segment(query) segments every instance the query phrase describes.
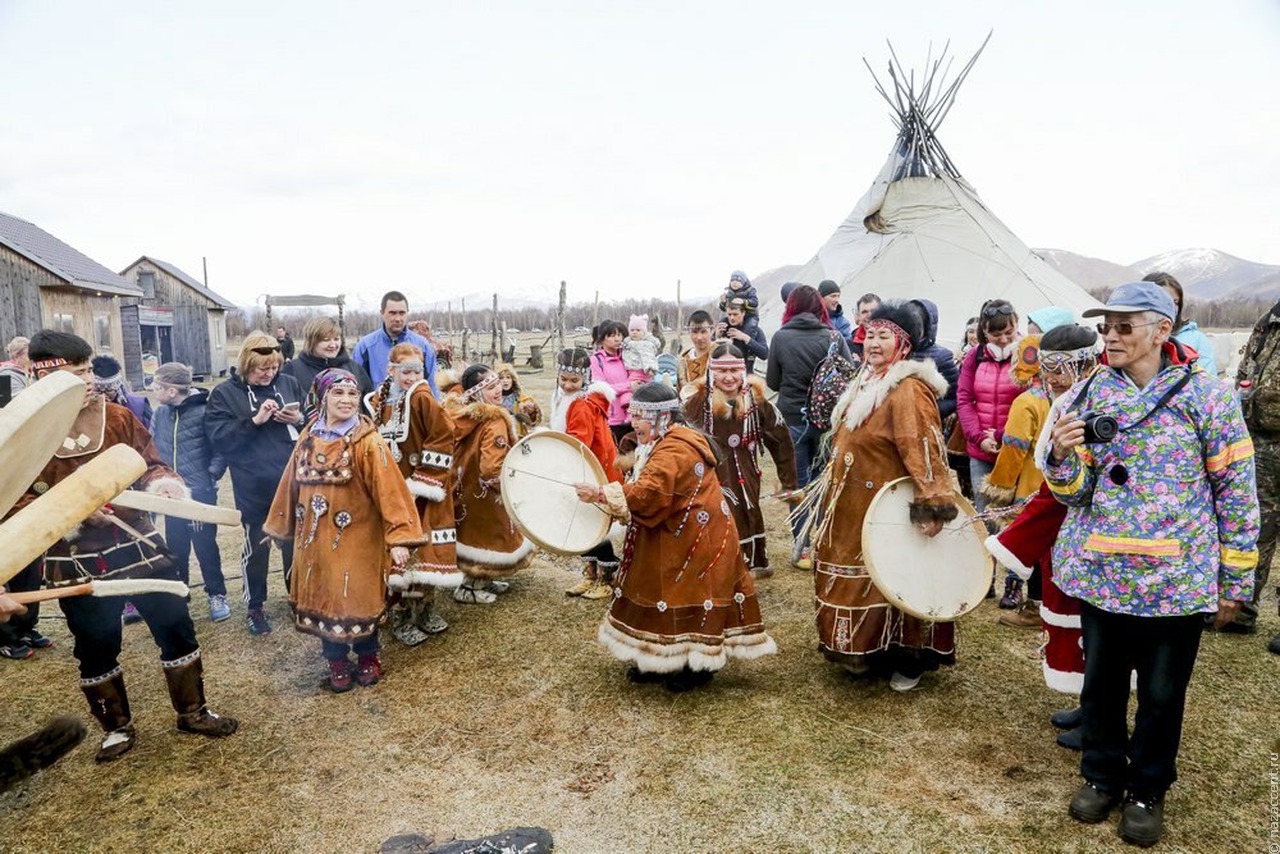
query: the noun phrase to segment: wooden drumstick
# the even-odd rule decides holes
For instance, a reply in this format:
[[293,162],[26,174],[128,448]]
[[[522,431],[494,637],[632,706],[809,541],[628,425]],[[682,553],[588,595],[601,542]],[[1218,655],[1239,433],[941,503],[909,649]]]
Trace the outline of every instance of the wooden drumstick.
[[122,492],[109,501],[112,505],[199,522],[225,526],[240,527],[241,517],[238,510],[191,500],[175,499],[131,489]]
[[188,586],[180,581],[153,579],[121,579],[119,580],[96,580],[86,583],[26,592],[7,593],[6,596],[24,605],[51,600],[82,596],[107,597],[133,596],[150,593],[166,593],[178,596],[185,596],[189,594]]

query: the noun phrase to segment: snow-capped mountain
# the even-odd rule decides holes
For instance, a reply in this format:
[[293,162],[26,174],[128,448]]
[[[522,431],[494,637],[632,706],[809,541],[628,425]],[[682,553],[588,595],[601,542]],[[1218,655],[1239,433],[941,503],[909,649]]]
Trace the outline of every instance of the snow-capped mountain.
[[1189,295],[1201,299],[1266,297],[1280,289],[1280,266],[1270,265],[1247,261],[1215,249],[1196,248],[1175,250],[1135,262],[1131,266],[1145,273],[1161,270],[1177,278]]

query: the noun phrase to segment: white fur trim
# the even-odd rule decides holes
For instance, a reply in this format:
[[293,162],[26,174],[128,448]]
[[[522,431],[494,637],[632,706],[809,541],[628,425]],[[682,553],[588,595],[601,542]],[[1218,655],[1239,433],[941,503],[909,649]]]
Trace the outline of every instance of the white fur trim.
[[614,627],[606,617],[598,629],[597,640],[619,660],[635,664],[642,672],[661,673],[674,673],[686,667],[695,671],[717,671],[723,668],[729,657],[747,660],[777,653],[776,642],[765,632],[753,634],[729,637],[718,647],[690,641],[666,644],[638,640]]
[[514,552],[503,552],[475,547],[457,541],[456,552],[458,557],[473,563],[484,566],[511,566],[520,562],[534,550],[534,545],[529,539],[523,539],[521,544]]
[[586,389],[587,395],[597,393],[603,395],[612,404],[616,398],[616,391],[607,383],[600,381],[593,381]]
[[[394,589],[402,589],[414,586],[429,586],[443,588],[455,588],[461,585],[467,576],[460,572],[442,572],[426,570],[408,569],[400,574],[392,575],[388,580],[388,586]],[[399,586],[393,587],[392,582],[396,579],[400,579]]]
[[1047,625],[1059,628],[1080,630],[1082,628],[1080,615],[1073,615],[1061,614],[1047,609],[1042,603],[1039,609],[1039,615],[1042,621]]
[[73,543],[78,540],[82,532],[83,528],[83,524],[77,524],[63,535],[62,539],[69,543]]
[[846,428],[852,430],[864,423],[881,405],[890,393],[906,378],[914,377],[922,381],[940,398],[949,387],[932,360],[920,361],[905,358],[890,366],[883,377],[869,380],[862,372],[851,382],[835,405],[832,416],[832,423],[844,422]]
[[1067,672],[1053,669],[1045,662],[1042,663],[1044,679],[1046,686],[1053,690],[1068,694],[1079,696],[1082,692],[1084,672]]
[[414,496],[433,502],[442,502],[446,497],[443,488],[426,483],[411,477],[406,478],[406,484],[410,493]]
[[147,484],[144,491],[151,494],[159,494],[159,488],[163,485],[176,485],[181,491],[183,500],[192,500],[192,495],[190,489],[180,478],[164,476],[156,479]]
[[1007,569],[1015,573],[1021,580],[1026,581],[1031,577],[1033,570],[1022,562],[1006,547],[1000,542],[997,535],[991,535],[984,541],[984,545],[987,550],[997,562]]

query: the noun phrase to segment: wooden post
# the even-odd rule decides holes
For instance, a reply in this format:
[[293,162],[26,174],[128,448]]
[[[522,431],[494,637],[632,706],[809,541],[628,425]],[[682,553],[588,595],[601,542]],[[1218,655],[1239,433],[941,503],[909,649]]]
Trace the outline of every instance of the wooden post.
[[681,285],[681,281],[677,279],[676,294],[676,312],[675,333],[673,341],[673,353],[678,354],[682,352],[682,332],[684,321],[684,315],[682,303]]
[[599,291],[596,289],[595,294],[592,318],[592,327],[595,328],[599,323]]
[[565,349],[565,328],[566,298],[567,288],[566,283],[563,279],[560,284],[557,311],[557,339],[558,343],[557,358],[559,358],[559,353]]
[[469,361],[468,345],[470,328],[468,322],[465,298],[461,298],[461,305],[462,343],[462,358],[464,363]]
[[495,291],[493,295],[492,308],[491,331],[491,351],[495,363],[501,360],[501,345],[499,335],[498,302],[498,295]]

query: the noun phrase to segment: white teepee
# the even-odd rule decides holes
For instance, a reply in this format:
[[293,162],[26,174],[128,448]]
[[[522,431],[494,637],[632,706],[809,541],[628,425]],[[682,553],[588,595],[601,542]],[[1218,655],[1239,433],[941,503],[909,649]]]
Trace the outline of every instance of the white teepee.
[[[1077,313],[1099,304],[1089,294],[1036,255],[984,205],[973,188],[959,174],[934,134],[953,102],[956,91],[980,54],[981,49],[949,83],[938,73],[946,55],[930,65],[918,90],[894,58],[889,67],[892,95],[876,80],[879,90],[893,108],[899,132],[890,156],[871,186],[837,230],[794,279],[814,287],[827,278],[840,284],[845,314],[854,315],[858,297],[871,292],[885,299],[929,298],[939,306],[939,343],[957,347],[966,319],[977,314],[984,299],[1009,299],[1024,320],[1030,310],[1056,304]],[[784,306],[776,293],[762,294],[761,324],[769,334],[779,327]]]

